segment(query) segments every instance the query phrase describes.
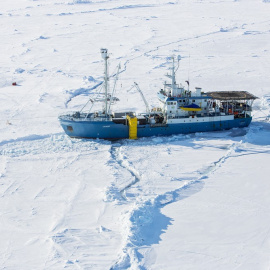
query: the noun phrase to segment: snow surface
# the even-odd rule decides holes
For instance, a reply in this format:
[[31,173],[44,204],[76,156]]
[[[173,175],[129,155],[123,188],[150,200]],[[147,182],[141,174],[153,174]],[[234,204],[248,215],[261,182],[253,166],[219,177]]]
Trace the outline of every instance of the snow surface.
[[[0,2],[1,37],[0,50],[0,221],[0,269],[9,269],[208,269],[270,269],[270,183],[269,179],[270,149],[270,51],[270,2],[265,0],[178,0],[174,1],[154,0],[14,0]],[[97,89],[102,80],[103,66],[99,51],[101,47],[108,48],[111,55],[110,73],[114,75],[117,64],[121,62],[121,73],[117,93],[120,98],[117,109],[145,110],[140,96],[131,86],[136,80],[152,107],[157,105],[156,94],[170,65],[169,55],[181,55],[182,59],[177,75],[178,81],[190,80],[191,89],[200,85],[204,91],[247,90],[258,97],[254,104],[253,121],[249,128],[226,131],[173,136],[160,138],[142,138],[136,141],[123,140],[116,142],[71,139],[64,134],[57,120],[58,114],[80,109]]]

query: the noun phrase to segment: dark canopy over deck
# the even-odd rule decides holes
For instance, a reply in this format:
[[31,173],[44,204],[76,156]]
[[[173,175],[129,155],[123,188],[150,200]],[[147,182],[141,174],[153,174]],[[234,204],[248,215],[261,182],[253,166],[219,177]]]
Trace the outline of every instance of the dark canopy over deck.
[[221,91],[217,92],[207,92],[206,94],[214,99],[219,100],[253,100],[257,99],[257,97],[253,95],[246,91]]

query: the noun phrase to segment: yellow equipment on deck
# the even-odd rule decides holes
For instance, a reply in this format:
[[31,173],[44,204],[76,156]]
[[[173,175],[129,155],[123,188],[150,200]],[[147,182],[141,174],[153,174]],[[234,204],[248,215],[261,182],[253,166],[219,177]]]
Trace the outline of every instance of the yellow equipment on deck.
[[203,109],[199,108],[187,107],[180,107],[182,110],[187,111],[200,111]]
[[137,139],[137,117],[130,117],[128,114],[127,116],[129,128],[129,139]]

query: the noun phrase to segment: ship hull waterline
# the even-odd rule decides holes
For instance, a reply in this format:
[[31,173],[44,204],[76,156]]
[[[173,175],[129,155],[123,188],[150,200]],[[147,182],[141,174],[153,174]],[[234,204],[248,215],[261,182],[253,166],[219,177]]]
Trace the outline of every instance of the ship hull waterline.
[[[245,118],[237,118],[232,120],[212,121],[200,123],[181,123],[161,125],[152,125],[148,124],[144,125],[138,125],[137,130],[137,137],[167,136],[181,134],[185,134],[201,132],[206,132],[228,130],[234,128],[239,128],[248,127],[252,120],[252,117]],[[129,138],[129,125],[115,123],[112,121],[92,121],[66,120],[60,119],[60,123],[62,127],[67,135],[73,138],[96,139],[116,140]]]

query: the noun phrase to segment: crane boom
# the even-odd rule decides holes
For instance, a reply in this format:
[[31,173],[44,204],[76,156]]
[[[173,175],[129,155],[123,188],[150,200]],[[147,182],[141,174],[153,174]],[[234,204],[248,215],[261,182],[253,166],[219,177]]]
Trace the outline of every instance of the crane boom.
[[145,104],[146,108],[146,112],[149,116],[150,114],[150,112],[149,105],[144,96],[141,90],[136,82],[134,82],[134,84],[137,90],[140,94]]

